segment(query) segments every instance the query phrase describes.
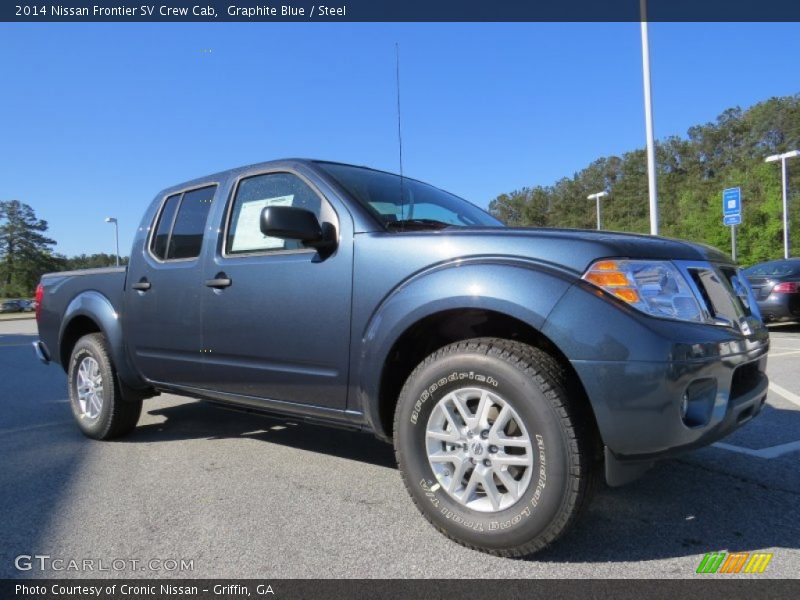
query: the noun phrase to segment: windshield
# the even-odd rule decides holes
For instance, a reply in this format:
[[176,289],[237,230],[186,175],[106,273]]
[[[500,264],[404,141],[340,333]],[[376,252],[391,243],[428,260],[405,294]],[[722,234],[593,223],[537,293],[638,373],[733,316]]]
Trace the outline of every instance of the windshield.
[[744,274],[748,277],[779,277],[792,276],[800,274],[800,261],[794,261],[784,260],[782,261],[775,261],[756,265],[744,270]]
[[502,223],[481,209],[454,195],[419,181],[376,170],[334,163],[320,162],[319,167],[333,178],[351,195],[371,212],[387,229],[395,231],[429,229],[442,229],[446,227],[503,227]]

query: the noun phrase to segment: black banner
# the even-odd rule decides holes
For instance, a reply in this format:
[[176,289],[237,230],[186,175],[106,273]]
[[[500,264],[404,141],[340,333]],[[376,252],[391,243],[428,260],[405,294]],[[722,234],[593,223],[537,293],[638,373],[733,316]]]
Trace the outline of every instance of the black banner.
[[[50,3],[42,1],[1,3],[0,20],[26,22],[227,22],[304,22],[508,22],[563,21],[602,22],[639,21],[642,17],[640,0],[323,0],[287,0],[269,1],[234,0],[195,2],[169,0],[148,4],[142,1],[113,0],[104,2],[64,0]],[[646,0],[646,17],[648,21],[701,21],[705,22],[800,21],[800,2],[796,0]]]
[[472,580],[212,580],[208,579],[154,580],[83,580],[79,579],[39,580],[3,580],[1,594],[4,599],[51,600],[155,600],[228,598],[235,600],[246,598],[267,600],[344,599],[380,599],[384,600],[418,598],[427,600],[477,598],[500,600],[515,598],[564,598],[630,600],[653,599],[674,600],[681,597],[718,598],[741,600],[797,598],[800,594],[800,580],[739,579],[732,577],[727,579],[663,580]]

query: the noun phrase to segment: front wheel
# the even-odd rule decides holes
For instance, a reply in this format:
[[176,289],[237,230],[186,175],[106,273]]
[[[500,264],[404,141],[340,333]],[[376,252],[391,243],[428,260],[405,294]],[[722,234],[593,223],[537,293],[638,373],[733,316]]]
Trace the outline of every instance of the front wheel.
[[134,429],[141,413],[142,399],[123,399],[121,385],[111,359],[105,337],[99,333],[93,333],[80,338],[74,347],[69,362],[68,375],[70,402],[73,414],[81,431],[88,437],[100,440],[107,440],[122,436]]
[[463,545],[501,556],[524,556],[540,550],[558,538],[574,520],[589,498],[593,444],[585,408],[570,394],[563,368],[554,358],[540,350],[518,342],[496,339],[474,339],[446,346],[424,360],[409,377],[400,394],[394,424],[395,450],[404,482],[419,510],[438,530]]

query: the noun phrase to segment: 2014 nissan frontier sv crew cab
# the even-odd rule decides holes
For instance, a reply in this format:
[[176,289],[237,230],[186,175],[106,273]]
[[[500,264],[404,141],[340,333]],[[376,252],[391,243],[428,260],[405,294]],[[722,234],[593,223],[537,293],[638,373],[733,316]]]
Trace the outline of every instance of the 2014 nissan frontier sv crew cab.
[[366,431],[394,444],[400,472],[415,505],[437,529],[462,544],[504,557],[530,554],[553,542],[567,529],[588,501],[597,473],[616,486],[635,478],[656,459],[712,443],[759,414],[767,393],[766,361],[769,339],[747,281],[726,255],[708,247],[657,237],[576,230],[512,229],[460,198],[419,181],[368,168],[310,160],[284,160],[222,172],[163,190],[150,204],[135,235],[129,267],[46,274],[37,290],[39,339],[34,346],[41,360],[59,363],[67,373],[72,412],[85,435],[104,441],[133,431],[145,398],[164,392]]

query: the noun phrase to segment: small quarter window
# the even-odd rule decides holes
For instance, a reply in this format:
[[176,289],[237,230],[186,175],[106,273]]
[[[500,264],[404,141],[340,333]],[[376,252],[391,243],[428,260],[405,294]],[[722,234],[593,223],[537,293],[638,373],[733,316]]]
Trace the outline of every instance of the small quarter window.
[[151,250],[154,255],[160,259],[165,259],[169,236],[174,220],[176,211],[181,195],[177,194],[168,197],[165,202],[156,227],[155,233],[152,238],[151,245]]
[[163,260],[184,259],[197,258],[200,253],[208,213],[216,190],[216,186],[206,187],[171,196],[166,200],[152,239],[151,250],[154,255]]

